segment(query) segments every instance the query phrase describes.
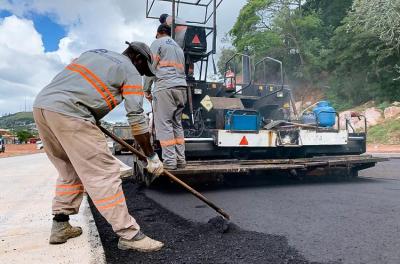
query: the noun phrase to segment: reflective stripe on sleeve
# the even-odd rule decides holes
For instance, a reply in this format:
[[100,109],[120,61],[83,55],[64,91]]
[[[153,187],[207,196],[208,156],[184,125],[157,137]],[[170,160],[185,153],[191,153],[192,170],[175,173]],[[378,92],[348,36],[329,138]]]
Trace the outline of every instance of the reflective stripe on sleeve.
[[121,88],[122,92],[122,95],[136,95],[143,96],[144,94],[143,90],[143,86],[141,85],[125,85]]
[[103,98],[107,105],[110,110],[112,110],[118,104],[116,100],[107,87],[96,75],[87,68],[83,66],[78,64],[73,63],[69,65],[66,68],[74,72],[78,73],[97,90]]

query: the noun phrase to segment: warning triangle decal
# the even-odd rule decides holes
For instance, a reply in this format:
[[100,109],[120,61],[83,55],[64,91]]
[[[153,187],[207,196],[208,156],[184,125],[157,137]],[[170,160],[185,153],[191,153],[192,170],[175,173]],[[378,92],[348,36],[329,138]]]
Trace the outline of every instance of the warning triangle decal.
[[197,34],[196,34],[193,39],[192,42],[192,44],[200,44],[201,43],[199,38]]
[[240,142],[239,145],[248,145],[248,141],[246,137],[247,136],[243,136],[243,137]]

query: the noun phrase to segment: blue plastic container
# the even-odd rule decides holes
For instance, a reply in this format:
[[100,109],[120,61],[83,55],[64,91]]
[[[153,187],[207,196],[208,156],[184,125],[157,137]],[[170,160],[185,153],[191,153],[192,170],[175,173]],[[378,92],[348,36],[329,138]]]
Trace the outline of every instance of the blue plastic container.
[[244,131],[258,131],[260,126],[260,117],[258,113],[255,112],[237,111],[232,110],[227,112],[225,116],[225,130]]
[[318,126],[323,127],[331,127],[335,125],[336,121],[336,112],[334,108],[332,107],[328,101],[319,101],[313,111],[314,113],[317,118],[318,122]]

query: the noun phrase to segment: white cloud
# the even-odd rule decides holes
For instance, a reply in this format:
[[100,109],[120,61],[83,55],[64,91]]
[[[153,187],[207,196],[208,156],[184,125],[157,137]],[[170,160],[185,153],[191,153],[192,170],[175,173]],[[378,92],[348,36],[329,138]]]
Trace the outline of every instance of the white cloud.
[[14,112],[21,110],[21,106],[25,107],[25,100],[31,105],[34,97],[41,87],[46,85],[62,66],[58,61],[45,54],[41,37],[34,27],[32,21],[14,16],[10,16],[0,20],[0,113]]
[[[142,41],[149,44],[153,41],[158,21],[145,18],[145,0],[89,0],[83,1],[79,0],[59,1],[37,0],[12,1],[0,0],[0,8],[8,11],[16,15],[0,20],[0,113],[20,111],[26,97],[29,105],[31,105],[34,97],[40,89],[48,83],[62,67],[83,52],[89,49],[98,48],[104,48],[120,52],[126,48],[125,41]],[[41,35],[35,29],[31,20],[27,19],[32,13],[36,13],[49,16],[57,22],[65,27],[67,34],[60,42],[58,50],[51,52],[45,52]],[[247,1],[243,0],[225,0],[221,6],[218,15],[219,39],[228,31],[235,21],[241,6]],[[123,112],[123,108],[119,108],[111,117],[116,120]]]

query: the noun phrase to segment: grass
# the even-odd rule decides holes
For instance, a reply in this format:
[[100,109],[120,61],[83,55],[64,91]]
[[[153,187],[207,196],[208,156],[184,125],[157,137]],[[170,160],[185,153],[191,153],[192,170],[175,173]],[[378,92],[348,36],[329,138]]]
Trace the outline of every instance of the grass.
[[400,144],[400,119],[389,119],[380,124],[377,125],[369,128],[367,137],[367,141],[368,143],[391,144]]

